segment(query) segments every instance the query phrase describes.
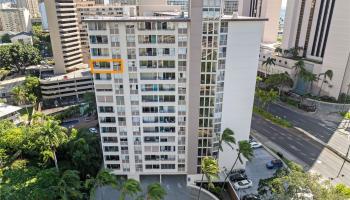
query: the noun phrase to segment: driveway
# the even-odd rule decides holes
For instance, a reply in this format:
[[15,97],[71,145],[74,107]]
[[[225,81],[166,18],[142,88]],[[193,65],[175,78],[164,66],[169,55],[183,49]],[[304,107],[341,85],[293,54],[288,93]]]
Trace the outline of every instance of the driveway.
[[[198,190],[192,190],[186,186],[186,175],[162,175],[162,181],[161,186],[166,190],[167,194],[164,200],[197,200]],[[96,194],[96,200],[113,200],[118,199],[120,195],[119,191],[111,187],[107,186],[102,188],[97,189]],[[144,195],[147,190],[147,186],[152,183],[160,183],[160,175],[141,175],[140,178],[141,185]],[[203,192],[201,192],[201,200],[212,200],[212,198],[207,195]],[[127,197],[126,200],[132,200],[131,198]]]
[[275,158],[267,151],[264,148],[254,149],[254,158],[250,161],[247,162],[246,167],[246,173],[248,177],[248,179],[252,180],[253,184],[253,187],[246,189],[242,189],[237,191],[237,194],[241,197],[242,197],[246,194],[257,194],[258,185],[260,179],[265,179],[273,176],[275,170],[268,170],[265,166],[266,162],[270,161],[271,160]]

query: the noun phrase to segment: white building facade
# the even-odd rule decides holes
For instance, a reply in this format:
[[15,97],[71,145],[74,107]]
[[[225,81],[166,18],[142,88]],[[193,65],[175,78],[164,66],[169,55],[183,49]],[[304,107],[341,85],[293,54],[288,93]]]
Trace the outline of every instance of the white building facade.
[[[206,156],[218,157],[218,139],[223,129],[230,128],[235,131],[237,140],[248,140],[254,95],[255,79],[257,71],[260,39],[264,19],[242,18],[221,15],[222,11],[220,1],[208,1],[204,4],[200,1],[192,1],[191,19],[180,15],[169,15],[154,11],[152,16],[120,17],[89,17],[84,20],[88,25],[88,32],[94,79],[96,97],[105,167],[112,169],[115,174],[122,174],[138,179],[140,175],[155,174],[187,174],[196,179],[196,174],[200,173],[200,163],[202,158]],[[219,163],[223,169],[231,167],[236,151],[227,149],[226,153],[220,154]]]
[[24,8],[3,8],[5,9],[0,9],[0,19],[2,30],[7,32],[11,31],[12,32],[27,32],[31,31],[31,19],[30,14],[28,10]]

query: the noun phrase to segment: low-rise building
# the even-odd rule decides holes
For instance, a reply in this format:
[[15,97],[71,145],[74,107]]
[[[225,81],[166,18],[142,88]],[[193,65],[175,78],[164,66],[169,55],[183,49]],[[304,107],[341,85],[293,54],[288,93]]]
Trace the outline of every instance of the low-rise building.
[[28,44],[33,45],[33,43],[32,34],[28,32],[21,32],[17,34],[11,36],[11,41],[12,43],[19,42],[20,42],[24,44]]
[[83,100],[83,95],[87,92],[93,92],[94,89],[92,77],[89,69],[81,69],[73,72],[60,75],[56,75],[42,79],[40,80],[43,103],[44,108],[55,107],[66,105],[75,104],[73,103],[79,102]]
[[22,109],[21,107],[9,105],[1,103],[0,104],[0,121],[3,120],[9,120],[16,124],[19,124],[21,122],[20,117],[20,115],[18,111]]

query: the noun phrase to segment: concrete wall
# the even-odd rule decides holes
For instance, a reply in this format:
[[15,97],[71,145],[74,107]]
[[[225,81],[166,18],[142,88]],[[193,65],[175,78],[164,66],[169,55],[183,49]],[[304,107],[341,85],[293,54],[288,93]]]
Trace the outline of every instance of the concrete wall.
[[[259,57],[259,49],[263,25],[263,21],[234,21],[229,23],[227,45],[227,52],[225,72],[225,82],[222,113],[222,130],[229,128],[235,132],[236,141],[244,140],[248,140],[250,129],[254,96],[256,77]],[[219,161],[220,168],[230,169],[237,154],[236,150],[232,150],[228,145],[223,145],[224,151],[220,152]]]

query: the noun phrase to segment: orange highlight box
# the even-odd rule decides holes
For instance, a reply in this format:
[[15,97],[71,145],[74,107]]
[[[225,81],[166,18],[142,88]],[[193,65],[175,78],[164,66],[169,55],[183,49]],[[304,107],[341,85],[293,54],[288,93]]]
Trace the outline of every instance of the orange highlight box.
[[[97,73],[102,74],[122,74],[124,71],[124,63],[122,59],[90,59],[89,63],[90,67],[90,72],[93,74]],[[94,68],[94,63],[96,63],[97,62],[107,62],[111,63],[111,64],[113,68],[113,63],[119,63],[120,65],[120,69],[118,70],[99,70],[98,68],[98,70]]]

